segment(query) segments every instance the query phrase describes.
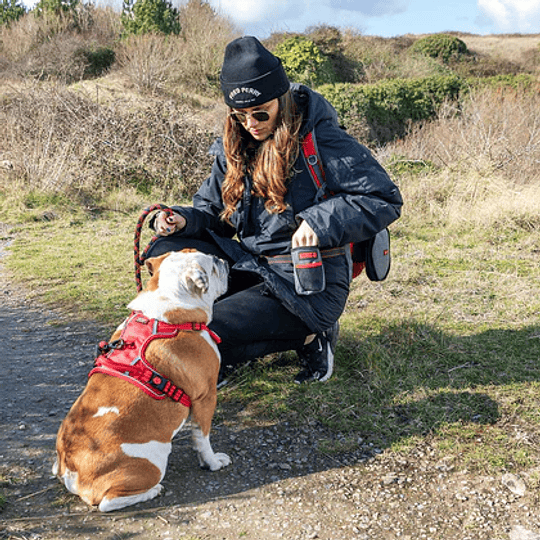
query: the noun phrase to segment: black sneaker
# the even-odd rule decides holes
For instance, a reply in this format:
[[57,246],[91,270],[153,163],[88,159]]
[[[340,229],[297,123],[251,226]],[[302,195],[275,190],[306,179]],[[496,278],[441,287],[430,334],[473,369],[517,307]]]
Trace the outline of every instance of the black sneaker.
[[230,379],[220,372],[217,384],[217,390],[219,390],[223,388],[229,384],[229,381]]
[[233,374],[235,370],[234,366],[226,365],[221,365],[218,377],[217,388],[218,390],[228,385]]
[[332,376],[334,363],[334,355],[339,332],[339,322],[336,322],[331,328],[316,335],[315,339],[309,344],[304,346],[297,351],[299,358],[305,363],[305,368],[297,374],[294,380],[295,384],[300,384],[313,381],[325,382]]

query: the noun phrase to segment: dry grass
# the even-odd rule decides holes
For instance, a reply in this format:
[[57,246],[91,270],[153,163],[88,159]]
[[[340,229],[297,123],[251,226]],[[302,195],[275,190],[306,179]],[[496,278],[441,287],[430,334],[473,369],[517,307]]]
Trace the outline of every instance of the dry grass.
[[131,36],[122,42],[119,48],[117,59],[123,73],[132,84],[137,91],[154,94],[159,91],[163,91],[171,81],[171,75],[174,71],[180,58],[178,47],[179,39],[172,36],[166,39],[161,35],[146,34]]
[[181,36],[183,41],[180,61],[177,68],[178,80],[191,90],[200,90],[203,82],[202,89],[208,89],[208,84],[218,87],[218,78],[226,44],[242,34],[228,18],[216,14],[209,4],[200,0],[191,0],[180,8],[180,17],[182,28]]
[[238,31],[229,20],[216,14],[209,4],[196,0],[191,0],[180,8],[181,32],[178,36],[149,35],[133,36],[122,42],[119,47],[118,58],[122,71],[139,91],[154,93],[180,85],[190,93],[204,92],[216,95],[218,77],[223,51],[227,43],[239,35]]
[[540,45],[540,34],[516,35],[494,35],[482,36],[466,34],[458,34],[459,38],[466,43],[468,49],[481,55],[498,58],[519,64],[526,62],[530,57],[531,52],[537,52]]
[[83,78],[87,64],[83,52],[102,47],[112,47],[119,32],[119,16],[110,9],[104,8],[97,8],[90,4],[81,5],[76,11],[68,15],[38,17],[31,12],[9,26],[0,26],[0,73],[3,79],[19,80],[27,78],[42,79],[53,79],[68,83]]
[[540,227],[540,217],[537,210],[540,206],[540,174],[538,166],[540,159],[540,97],[534,93],[504,92],[491,89],[472,93],[460,110],[450,108],[442,112],[438,120],[416,129],[406,138],[385,147],[384,154],[397,172],[423,168],[426,173],[410,183],[404,174],[403,187],[409,208],[422,209],[439,222],[455,226],[461,224],[488,227],[511,222],[521,228],[530,229]]
[[14,91],[5,95],[0,105],[0,122],[5,128],[0,133],[1,160],[10,160],[14,169],[0,171],[0,188],[7,193],[16,185],[25,192],[36,191],[53,192],[82,197],[86,201],[96,201],[116,190],[134,189],[143,194],[155,191],[155,196],[166,193],[177,198],[191,195],[207,174],[210,162],[207,151],[213,135],[201,129],[193,118],[194,110],[176,101],[147,99],[142,102],[127,102],[120,97],[103,104],[99,102],[98,86],[92,94],[67,89],[63,86],[35,84],[22,91]]

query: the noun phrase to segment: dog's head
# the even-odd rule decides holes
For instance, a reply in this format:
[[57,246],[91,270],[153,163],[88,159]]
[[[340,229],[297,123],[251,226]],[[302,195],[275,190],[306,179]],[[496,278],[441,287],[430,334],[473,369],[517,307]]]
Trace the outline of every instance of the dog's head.
[[214,255],[205,254],[196,250],[187,249],[182,251],[168,253],[159,257],[151,258],[146,261],[146,265],[152,277],[148,282],[143,292],[128,305],[130,309],[140,310],[148,316],[155,318],[163,318],[155,313],[163,314],[168,310],[180,307],[189,309],[196,308],[201,308],[210,315],[212,311],[212,305],[217,298],[226,292],[228,281],[228,264]]

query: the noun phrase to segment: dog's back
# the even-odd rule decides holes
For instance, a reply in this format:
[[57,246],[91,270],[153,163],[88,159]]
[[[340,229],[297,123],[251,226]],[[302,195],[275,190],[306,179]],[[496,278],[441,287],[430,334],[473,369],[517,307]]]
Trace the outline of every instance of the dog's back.
[[[128,381],[97,372],[89,378],[86,388],[74,404],[60,427],[57,438],[57,461],[53,470],[70,491],[78,495],[89,505],[98,506],[101,511],[113,510],[153,498],[160,492],[174,435],[182,428],[190,413],[190,407],[170,399],[156,400]],[[219,369],[219,352],[208,331],[183,331],[171,338],[154,340],[145,348],[146,359],[157,371],[183,390],[191,399],[193,435],[201,466],[216,470],[231,463],[227,455],[214,453],[209,442],[209,433],[217,399],[216,385]],[[153,275],[148,288],[135,299],[143,314],[145,306],[165,313],[169,324],[197,323],[205,328],[211,317],[208,307],[226,289],[226,271],[214,257],[197,253],[171,255],[164,268],[167,276],[163,286],[159,270],[167,255],[151,261]],[[122,326],[111,336],[111,343],[121,337]],[[160,297],[167,305],[167,312],[157,304]],[[175,289],[174,295],[161,289],[165,286]],[[172,283],[176,267],[178,283]]]

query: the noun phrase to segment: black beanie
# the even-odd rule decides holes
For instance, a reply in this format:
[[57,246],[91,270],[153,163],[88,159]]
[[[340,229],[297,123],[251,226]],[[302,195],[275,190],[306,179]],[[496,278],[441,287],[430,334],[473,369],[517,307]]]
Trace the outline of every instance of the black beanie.
[[227,45],[220,77],[220,81],[226,104],[233,108],[247,108],[263,104],[284,94],[289,89],[290,84],[280,60],[264,47],[255,37],[247,36],[236,39]]

